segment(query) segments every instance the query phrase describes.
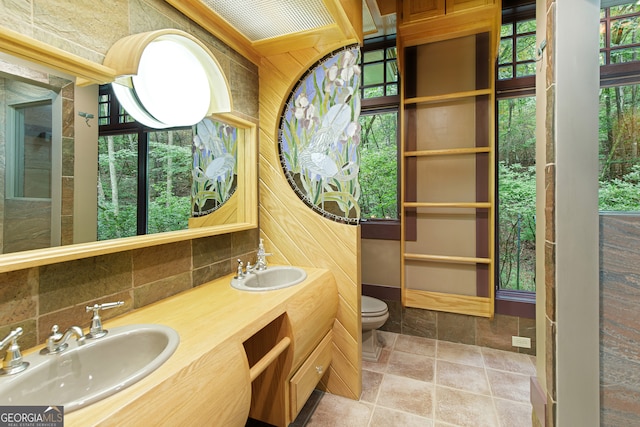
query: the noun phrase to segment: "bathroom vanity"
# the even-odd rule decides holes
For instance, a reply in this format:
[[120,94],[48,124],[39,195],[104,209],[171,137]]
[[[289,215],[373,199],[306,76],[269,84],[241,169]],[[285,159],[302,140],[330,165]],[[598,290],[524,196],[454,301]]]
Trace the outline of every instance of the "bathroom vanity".
[[[106,322],[104,328],[135,324],[162,324],[174,329],[180,334],[180,344],[169,360],[145,378],[110,397],[65,415],[65,426],[199,425],[244,426],[249,416],[278,426],[286,426],[294,419],[314,389],[329,369],[333,351],[332,332],[338,305],[338,297],[335,279],[332,273],[325,269],[305,268],[308,278],[292,287],[272,291],[248,292],[235,289],[230,286],[232,274]],[[122,354],[122,358],[112,363],[126,363],[127,354]]]

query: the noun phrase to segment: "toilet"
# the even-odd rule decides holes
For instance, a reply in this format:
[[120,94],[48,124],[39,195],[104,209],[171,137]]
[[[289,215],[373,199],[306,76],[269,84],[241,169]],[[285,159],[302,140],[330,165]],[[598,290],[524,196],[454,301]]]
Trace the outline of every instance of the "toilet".
[[363,360],[377,362],[381,352],[382,348],[375,331],[382,326],[389,317],[388,308],[386,303],[378,299],[363,295],[361,299],[362,337],[362,354]]

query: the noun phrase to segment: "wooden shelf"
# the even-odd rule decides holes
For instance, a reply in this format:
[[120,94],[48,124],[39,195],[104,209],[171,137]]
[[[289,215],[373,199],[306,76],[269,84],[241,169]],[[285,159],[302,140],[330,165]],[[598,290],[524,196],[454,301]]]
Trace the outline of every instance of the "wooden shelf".
[[492,94],[492,89],[481,89],[479,90],[466,91],[449,93],[440,95],[424,96],[409,98],[404,98],[404,105],[417,104],[432,103],[448,101],[452,101]]
[[443,293],[410,289],[404,288],[403,300],[406,307],[412,307],[431,310],[448,312],[468,315],[493,318],[493,299],[489,297],[482,297]]
[[409,207],[418,208],[422,207],[429,208],[469,208],[484,209],[488,209],[492,208],[492,202],[404,202],[402,207]]
[[473,154],[484,153],[488,153],[492,152],[492,147],[471,147],[469,148],[462,148],[440,149],[427,150],[409,151],[404,151],[404,157],[419,157],[432,156],[455,155]]
[[434,262],[444,262],[464,264],[485,264],[490,265],[493,261],[489,258],[468,257],[456,256],[432,255],[426,254],[404,253],[404,259],[407,260],[417,261]]

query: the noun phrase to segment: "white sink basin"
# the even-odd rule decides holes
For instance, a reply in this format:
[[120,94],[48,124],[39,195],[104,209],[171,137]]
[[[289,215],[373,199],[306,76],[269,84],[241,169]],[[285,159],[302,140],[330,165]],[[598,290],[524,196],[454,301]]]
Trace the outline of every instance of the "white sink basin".
[[244,278],[240,279],[235,278],[231,280],[231,286],[239,290],[252,291],[262,291],[280,289],[292,286],[300,283],[306,279],[307,275],[302,268],[290,266],[274,266],[262,271],[249,272]]
[[24,359],[30,363],[26,371],[13,375],[0,377],[0,406],[11,405],[57,405],[64,406],[65,414],[81,408],[111,395],[142,379],[160,366],[173,354],[179,343],[179,334],[168,326],[140,324],[113,328],[103,338],[86,340],[84,345],[78,346],[74,336],[69,341],[69,348],[60,354],[52,355],[31,354]]

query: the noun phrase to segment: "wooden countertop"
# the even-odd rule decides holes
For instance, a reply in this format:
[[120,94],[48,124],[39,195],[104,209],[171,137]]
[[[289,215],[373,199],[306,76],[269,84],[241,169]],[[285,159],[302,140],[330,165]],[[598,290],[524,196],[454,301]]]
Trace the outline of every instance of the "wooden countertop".
[[[224,342],[233,339],[241,343],[286,311],[287,301],[318,281],[325,282],[334,282],[333,276],[328,270],[305,267],[307,278],[301,283],[292,287],[272,291],[258,292],[239,291],[230,286],[232,274],[105,322],[104,327],[107,329],[119,326],[146,323],[166,325],[176,330],[180,336],[180,343],[174,354],[162,366],[145,378],[122,391],[86,407],[65,415],[65,426],[86,426],[102,424],[109,425],[109,419],[131,402],[144,397],[146,393],[168,380],[172,381],[187,367],[192,366]],[[159,406],[166,402],[153,402]]]

